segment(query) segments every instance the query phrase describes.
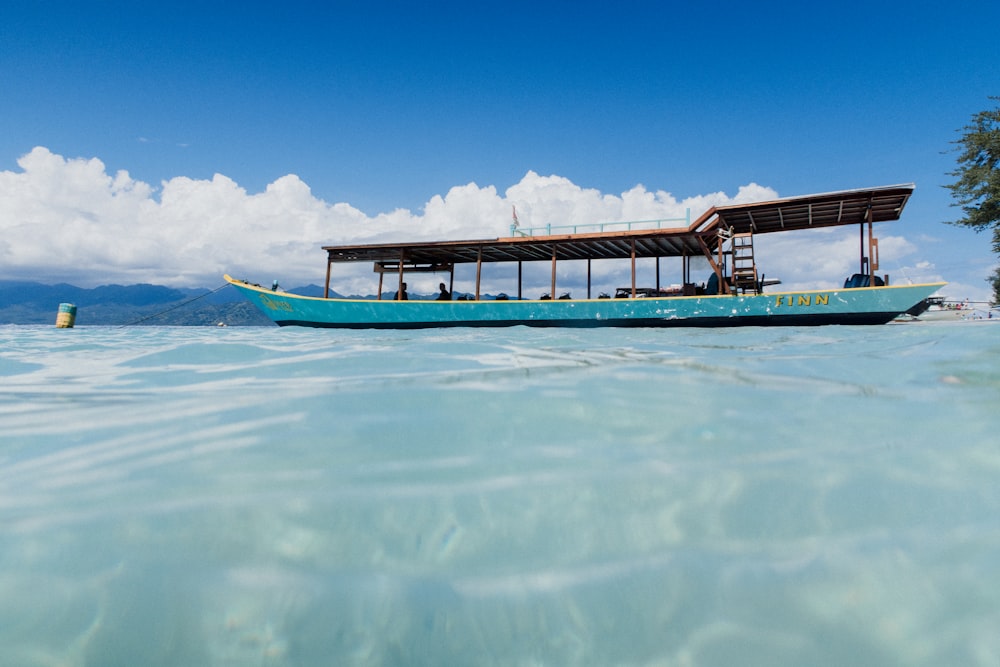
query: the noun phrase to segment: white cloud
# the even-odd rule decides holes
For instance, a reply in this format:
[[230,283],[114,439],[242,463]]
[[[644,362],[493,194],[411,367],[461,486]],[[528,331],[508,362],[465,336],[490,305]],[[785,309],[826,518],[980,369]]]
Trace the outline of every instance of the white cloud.
[[[158,190],[122,171],[110,176],[100,159],[68,159],[39,146],[17,161],[21,171],[0,171],[0,278],[73,283],[82,286],[142,282],[191,287],[215,287],[225,272],[262,283],[277,279],[286,287],[323,282],[326,273],[322,245],[416,240],[490,238],[508,235],[514,206],[522,227],[581,225],[615,221],[675,219],[669,226],[682,226],[712,206],[776,199],[776,191],[756,184],[743,185],[733,197],[717,192],[679,200],[669,192],[636,186],[618,196],[579,186],[558,175],[543,176],[531,171],[500,195],[493,185],[462,184],[431,198],[420,212],[401,209],[369,216],[347,203],[330,204],[314,196],[307,184],[293,174],[281,177],[254,195],[220,173],[208,181],[179,176],[163,182]],[[820,230],[822,250],[817,251],[816,240],[782,235],[768,237],[758,250],[764,272],[789,287],[819,287],[840,283],[857,268],[857,232]],[[377,284],[370,266],[336,268],[334,289],[346,293],[372,293]],[[593,266],[595,294],[629,282],[627,265]],[[585,296],[585,264],[560,266],[559,290]],[[882,256],[899,263],[917,249],[900,236],[887,236],[881,240]],[[525,268],[526,294],[549,290],[548,266]],[[680,283],[680,267],[667,259],[661,262],[661,284]],[[434,292],[439,276],[414,276],[410,291]],[[492,267],[498,283],[483,289],[514,292],[502,267]],[[921,277],[934,275],[933,267],[915,264],[907,271]],[[654,263],[645,263],[643,281],[653,284],[655,273]]]

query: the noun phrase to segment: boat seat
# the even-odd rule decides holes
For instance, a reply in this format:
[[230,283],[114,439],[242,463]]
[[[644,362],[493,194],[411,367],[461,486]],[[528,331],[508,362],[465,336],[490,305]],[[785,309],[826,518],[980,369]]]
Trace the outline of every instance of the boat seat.
[[709,276],[707,282],[704,292],[707,295],[719,295],[719,283],[717,274],[713,271]]
[[[871,286],[870,276],[867,274],[856,273],[846,280],[845,279],[844,288],[850,288],[867,287]],[[884,280],[878,276],[875,276],[874,281],[875,286],[884,286]]]

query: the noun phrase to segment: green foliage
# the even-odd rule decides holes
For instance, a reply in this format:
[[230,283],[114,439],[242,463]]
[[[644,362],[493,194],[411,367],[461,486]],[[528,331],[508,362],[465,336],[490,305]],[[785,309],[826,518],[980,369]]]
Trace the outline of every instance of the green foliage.
[[[947,187],[951,190],[957,206],[961,206],[965,216],[951,224],[970,226],[978,231],[993,228],[993,251],[1000,254],[1000,107],[994,109],[986,110],[973,115],[971,123],[962,128],[962,137],[953,143],[959,146],[958,169],[948,174],[958,179]],[[992,100],[999,101],[1000,97],[991,97]]]
[[[1000,107],[982,111],[973,115],[970,124],[963,127],[961,137],[954,142],[958,147],[958,168],[948,174],[957,179],[954,183],[944,186],[951,190],[956,206],[961,206],[964,217],[950,223],[970,227],[978,231],[992,229],[992,247],[994,252],[1000,254]],[[1000,267],[997,267],[987,280],[993,291],[993,303],[1000,303]],[[991,100],[1000,101],[1000,97],[990,96]]]

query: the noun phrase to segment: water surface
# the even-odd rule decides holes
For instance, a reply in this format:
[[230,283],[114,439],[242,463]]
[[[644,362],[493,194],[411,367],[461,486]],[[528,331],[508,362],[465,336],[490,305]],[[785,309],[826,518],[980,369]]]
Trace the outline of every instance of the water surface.
[[970,322],[859,327],[630,330],[459,329],[409,332],[325,331],[292,328],[0,327],[0,645],[5,665],[846,665],[997,665],[1000,638],[1000,323]]

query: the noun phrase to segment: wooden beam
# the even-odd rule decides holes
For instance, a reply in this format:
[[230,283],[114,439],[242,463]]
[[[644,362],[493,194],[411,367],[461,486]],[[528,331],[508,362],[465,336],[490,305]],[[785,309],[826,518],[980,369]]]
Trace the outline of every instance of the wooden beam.
[[722,273],[721,264],[721,240],[720,243],[720,262],[716,263],[711,250],[705,242],[703,238],[699,235],[697,238],[702,250],[704,256],[709,263],[712,269],[716,274],[718,279],[720,291],[725,294],[729,294],[728,286]]
[[411,263],[409,264],[397,262],[380,262],[375,262],[373,270],[378,273],[397,273],[401,268],[404,273],[435,273],[453,270],[455,264],[449,263],[421,264]]

